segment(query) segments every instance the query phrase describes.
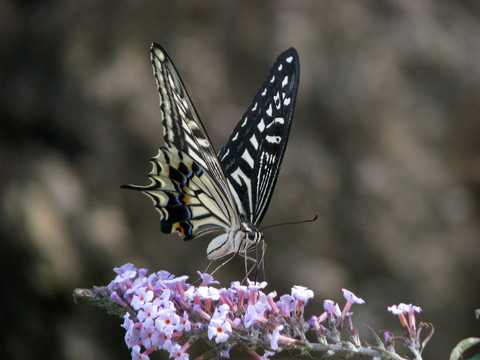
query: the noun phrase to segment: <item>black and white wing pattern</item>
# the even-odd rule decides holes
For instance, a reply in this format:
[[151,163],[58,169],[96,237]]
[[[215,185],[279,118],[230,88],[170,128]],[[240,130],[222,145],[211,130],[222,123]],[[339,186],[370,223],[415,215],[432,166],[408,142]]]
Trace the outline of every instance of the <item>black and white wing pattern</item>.
[[254,98],[249,108],[235,128],[227,143],[221,150],[218,156],[224,172],[240,212],[244,218],[256,226],[260,223],[266,211],[272,195],[288,140],[296,99],[299,81],[299,61],[297,51],[293,48],[289,48],[279,56],[269,75]]
[[232,254],[246,251],[263,240],[263,235],[257,228],[268,206],[278,174],[288,138],[299,80],[299,63],[296,51],[292,47],[281,54],[251,105],[217,158],[214,149],[189,97],[178,73],[164,49],[157,44],[153,44],[151,50],[152,65],[159,92],[165,143],[160,149],[158,155],[151,159],[153,168],[149,175],[152,184],[145,186],[127,185],[123,187],[142,191],[151,198],[160,215],[162,233],[176,232],[186,240],[207,234],[216,234],[207,247],[207,258],[215,260]]

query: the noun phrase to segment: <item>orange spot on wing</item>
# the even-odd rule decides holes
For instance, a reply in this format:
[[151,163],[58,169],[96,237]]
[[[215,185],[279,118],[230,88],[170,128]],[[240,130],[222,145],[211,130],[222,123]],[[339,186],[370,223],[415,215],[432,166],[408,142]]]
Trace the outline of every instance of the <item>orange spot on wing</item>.
[[185,229],[178,223],[174,225],[174,230],[178,232],[182,237],[183,237],[187,236],[185,234]]

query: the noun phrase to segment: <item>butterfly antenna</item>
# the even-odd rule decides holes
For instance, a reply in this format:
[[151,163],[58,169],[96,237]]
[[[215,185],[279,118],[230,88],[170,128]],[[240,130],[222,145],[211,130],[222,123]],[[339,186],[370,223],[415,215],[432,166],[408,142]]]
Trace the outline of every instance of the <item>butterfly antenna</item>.
[[318,216],[318,214],[314,214],[316,215],[312,219],[308,219],[304,220],[290,222],[282,223],[275,224],[269,225],[263,228],[261,231],[263,231],[267,229],[280,226],[289,225],[299,224],[313,222],[317,220]]

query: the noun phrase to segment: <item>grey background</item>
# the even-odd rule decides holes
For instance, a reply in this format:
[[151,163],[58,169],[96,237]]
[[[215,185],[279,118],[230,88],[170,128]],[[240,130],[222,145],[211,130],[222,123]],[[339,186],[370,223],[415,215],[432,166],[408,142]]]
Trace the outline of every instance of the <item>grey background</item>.
[[[71,294],[74,288],[106,284],[113,278],[112,268],[130,262],[154,271],[162,269],[192,276],[207,266],[206,241],[184,242],[174,235],[167,236],[159,232],[159,219],[148,197],[118,188],[123,183],[148,184],[149,158],[163,142],[158,100],[149,60],[149,44],[155,40],[166,48],[176,64],[217,150],[222,146],[266,76],[277,55],[291,45],[297,49],[301,60],[301,77],[294,123],[277,187],[262,226],[319,216],[315,223],[267,229],[266,273],[270,288],[285,293],[296,283],[316,291],[308,313],[321,313],[324,298],[343,302],[340,289],[345,286],[366,300],[366,305],[354,307],[356,327],[372,342],[363,324],[402,335],[398,321],[385,308],[400,301],[422,306],[421,320],[434,323],[436,332],[425,353],[425,359],[447,358],[454,345],[463,337],[480,335],[473,311],[479,305],[480,85],[480,6],[475,1],[237,1],[2,1],[0,5],[1,82],[0,95],[1,136],[0,151],[1,214],[0,219],[0,282],[2,358],[23,359],[129,359],[119,320],[93,308],[73,305]],[[224,285],[243,276],[243,264],[240,259],[221,270],[217,276]],[[232,358],[248,358],[236,352]],[[158,352],[153,358],[167,358]]]

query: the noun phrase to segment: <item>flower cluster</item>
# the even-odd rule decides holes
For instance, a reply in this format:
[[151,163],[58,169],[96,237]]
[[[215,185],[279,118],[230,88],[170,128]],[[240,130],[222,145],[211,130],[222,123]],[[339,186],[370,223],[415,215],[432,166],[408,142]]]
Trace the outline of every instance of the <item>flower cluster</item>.
[[345,321],[348,320],[348,327],[350,338],[355,345],[360,346],[360,340],[358,337],[358,331],[353,326],[351,318],[353,314],[350,310],[353,304],[365,304],[364,300],[356,296],[350,291],[346,289],[342,289],[344,297],[347,301],[342,310],[341,311],[339,305],[330,300],[324,300],[324,312],[318,317],[313,315],[308,323],[316,330],[317,337],[320,343],[327,344],[330,342],[337,342],[341,340],[340,336],[340,332]]
[[[148,275],[146,269],[137,269],[130,263],[119,268],[115,268],[117,276],[108,286],[109,297],[126,310],[123,326],[126,330],[125,340],[127,345],[132,351],[132,360],[147,360],[153,351],[162,349],[170,352],[170,358],[179,359],[189,359],[188,349],[199,339],[206,341],[211,347],[210,353],[205,353],[203,357],[229,358],[232,348],[248,351],[255,359],[264,359],[286,348],[292,349],[310,346],[304,333],[309,330],[315,330],[319,338],[326,342],[326,337],[339,336],[332,333],[332,323],[336,329],[340,329],[344,321],[351,318],[350,308],[355,303],[360,304],[364,302],[346,289],[344,293],[347,303],[341,311],[338,305],[329,300],[325,301],[325,312],[318,317],[314,317],[307,323],[303,316],[305,306],[313,296],[313,291],[301,286],[294,286],[289,294],[280,296],[278,301],[276,292],[266,293],[262,291],[266,286],[267,282],[249,282],[245,285],[234,281],[229,288],[218,288],[211,285],[218,284],[209,274],[200,274],[204,283],[197,287],[186,283],[187,276],[175,277],[166,271],[162,271]],[[259,347],[265,349],[262,355],[256,352]]]
[[[402,303],[388,308],[390,312],[398,317],[406,336],[394,336],[390,331],[383,331],[383,340],[372,330],[377,345],[371,346],[360,340],[357,329],[353,325],[351,308],[355,304],[365,304],[363,300],[348,290],[342,289],[346,301],[342,308],[330,299],[323,302],[324,311],[318,316],[314,315],[306,322],[304,318],[305,305],[314,297],[313,291],[301,286],[294,286],[289,294],[277,297],[276,292],[265,293],[267,282],[232,282],[229,288],[219,288],[213,285],[219,284],[210,275],[199,273],[202,283],[199,287],[187,283],[188,276],[177,277],[165,271],[148,274],[147,269],[137,269],[131,263],[114,269],[118,276],[105,288],[79,289],[75,293],[78,299],[86,299],[124,317],[125,341],[131,352],[132,360],[148,360],[151,353],[156,350],[165,350],[174,359],[190,359],[190,347],[199,339],[211,347],[196,359],[229,358],[232,349],[245,351],[258,360],[265,360],[282,350],[295,350],[305,355],[318,351],[330,356],[337,352],[351,355],[358,354],[368,358],[407,359],[397,354],[394,346],[396,341],[403,343],[418,360],[426,344],[434,333],[431,324],[416,323],[415,314],[421,311],[419,307]],[[317,342],[311,342],[306,338],[309,331],[315,332]],[[420,335],[423,328],[430,328],[430,333],[422,340]],[[350,339],[343,339],[346,334]]]
[[[433,334],[433,327],[429,324],[421,323],[417,326],[415,316],[415,312],[419,313],[423,310],[419,307],[411,304],[399,303],[401,304],[389,306],[388,310],[394,315],[398,316],[401,324],[405,331],[405,337],[394,337],[391,333],[387,331],[383,333],[388,349],[394,353],[393,344],[394,340],[401,340],[406,347],[419,359],[425,345]],[[429,327],[431,328],[430,334],[422,341],[420,336],[422,329]]]

